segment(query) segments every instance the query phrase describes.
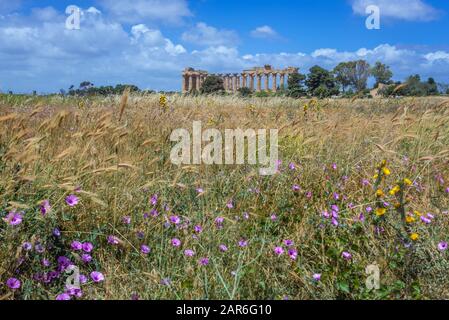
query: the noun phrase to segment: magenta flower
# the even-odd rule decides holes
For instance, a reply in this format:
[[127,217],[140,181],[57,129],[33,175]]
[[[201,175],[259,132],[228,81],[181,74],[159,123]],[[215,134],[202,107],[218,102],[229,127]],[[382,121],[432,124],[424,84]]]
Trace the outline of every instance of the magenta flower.
[[240,247],[247,247],[248,243],[248,241],[243,239],[239,241],[238,244]]
[[249,213],[245,212],[243,213],[243,217],[245,220],[249,220],[250,217]]
[[86,242],[82,244],[82,250],[87,253],[88,253],[92,252],[94,247],[92,243],[88,242]]
[[71,298],[69,294],[67,293],[61,293],[63,294],[59,294],[56,298],[57,301],[66,301],[71,300]]
[[283,248],[278,246],[279,247],[275,247],[274,250],[275,254],[278,256],[282,255],[284,253],[284,249]]
[[203,259],[202,257],[199,261],[199,264],[203,266],[207,266],[209,263],[209,258],[205,257]]
[[346,260],[350,260],[352,259],[352,255],[348,252],[344,251],[343,253],[342,251],[342,258]]
[[317,282],[321,280],[321,274],[317,274],[319,273],[315,274],[312,276],[313,280]]
[[196,189],[196,191],[199,195],[200,194],[204,193],[204,189],[199,187],[199,188]]
[[181,221],[181,219],[177,216],[175,215],[170,217],[170,222],[176,225],[178,225]]
[[197,233],[202,233],[203,229],[202,226],[198,225],[197,224],[194,228],[194,231]]
[[277,216],[274,214],[272,214],[270,218],[272,221],[276,221],[277,220]]
[[445,189],[446,193],[449,193],[449,187],[447,189],[446,187],[446,191]]
[[289,165],[289,169],[291,170],[295,170],[296,168],[295,164],[294,163],[290,163]]
[[220,245],[219,246],[219,250],[223,252],[229,251],[228,250],[228,249],[226,245],[222,244]]
[[68,206],[73,207],[75,207],[79,202],[79,198],[76,196],[72,194],[72,195],[67,196],[65,199],[66,202]]
[[336,227],[340,226],[339,225],[339,224],[338,220],[334,217],[332,217],[332,224]]
[[93,271],[90,275],[92,280],[96,283],[98,283],[104,281],[105,277],[104,276],[101,272],[95,271]]
[[140,250],[141,248],[141,253],[145,254],[143,255],[147,255],[151,252],[151,248],[149,246],[145,245],[141,245]]
[[438,249],[441,251],[446,251],[448,248],[448,243],[443,241],[444,242],[440,242],[438,245]]
[[185,256],[189,257],[193,257],[195,254],[196,253],[192,250],[188,249],[184,251]]
[[23,242],[22,248],[26,251],[30,251],[32,248],[32,244],[29,242],[25,242],[24,244]]
[[222,229],[223,227],[224,218],[222,217],[217,217],[215,220],[215,224],[218,229]]
[[284,242],[285,246],[290,247],[294,245],[294,242],[292,240],[286,239],[288,240],[284,240]]
[[297,260],[298,253],[297,250],[293,249],[289,249],[288,252],[289,255],[292,260]]
[[226,205],[228,209],[233,209],[234,207],[233,200],[230,200]]
[[297,192],[301,190],[301,187],[300,186],[295,184],[295,185],[292,186],[292,190],[295,192]]
[[82,257],[81,256],[83,262],[86,263],[86,264],[91,262],[92,260],[92,256],[88,254],[83,254]]
[[49,212],[51,208],[49,200],[46,200],[42,201],[42,202],[40,206],[40,210],[43,216],[46,216]]
[[326,210],[322,212],[322,216],[327,219],[328,217],[329,219],[330,215],[327,210]]
[[71,245],[71,249],[75,251],[79,251],[82,250],[83,246],[81,242],[77,241],[73,241]]
[[333,170],[337,170],[337,164],[335,163],[334,162],[331,166]]
[[21,286],[21,281],[15,278],[9,278],[6,282],[6,284],[10,289],[15,290],[19,289]]
[[123,224],[127,225],[131,224],[131,217],[129,216],[126,216],[122,217],[122,220]]
[[158,196],[159,195],[155,194],[151,197],[150,202],[154,207],[157,203],[158,201]]
[[108,244],[114,245],[118,245],[120,242],[120,240],[115,236],[111,235],[109,236],[108,236],[107,240]]
[[3,219],[5,222],[12,226],[16,226],[22,223],[23,219],[23,212],[17,213],[19,212],[12,211],[14,212],[9,212],[9,214],[4,218]]
[[181,241],[179,239],[175,238],[171,240],[171,244],[175,247],[177,247],[181,246]]

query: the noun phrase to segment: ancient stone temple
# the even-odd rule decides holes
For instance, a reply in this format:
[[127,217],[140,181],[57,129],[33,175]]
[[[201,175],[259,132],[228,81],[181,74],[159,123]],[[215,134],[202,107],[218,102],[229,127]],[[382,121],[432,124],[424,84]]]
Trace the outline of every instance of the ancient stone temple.
[[[256,92],[265,91],[271,91],[276,92],[278,88],[286,88],[287,81],[290,74],[298,72],[299,68],[290,67],[281,70],[279,69],[273,69],[271,65],[266,65],[263,67],[256,67],[249,70],[245,70],[241,73],[235,73],[213,74],[223,79],[224,87],[227,92],[235,92],[241,88],[246,87]],[[204,81],[210,74],[206,71],[200,70],[196,70],[192,68],[186,68],[182,75],[182,92],[185,93],[193,91],[199,91],[203,85]]]

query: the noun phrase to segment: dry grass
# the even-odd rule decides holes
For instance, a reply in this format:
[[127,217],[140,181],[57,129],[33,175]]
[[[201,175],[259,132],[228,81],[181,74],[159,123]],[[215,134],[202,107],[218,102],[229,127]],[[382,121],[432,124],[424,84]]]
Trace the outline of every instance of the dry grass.
[[[170,96],[167,109],[159,107],[159,95],[135,96],[81,99],[0,97],[0,214],[3,218],[11,210],[25,211],[23,223],[16,227],[0,222],[0,280],[2,284],[12,276],[20,278],[23,287],[12,295],[7,287],[0,285],[0,297],[23,299],[52,299],[64,290],[63,276],[49,284],[33,281],[33,274],[54,269],[58,255],[66,255],[75,262],[78,258],[69,250],[72,240],[89,241],[95,245],[92,264],[86,266],[76,261],[85,275],[96,269],[105,274],[106,280],[103,284],[89,283],[83,286],[84,299],[129,299],[134,292],[145,299],[276,299],[287,296],[293,299],[362,299],[367,298],[406,299],[449,298],[447,284],[448,254],[437,249],[438,242],[447,241],[449,200],[448,187],[449,128],[449,104],[442,98],[391,100],[335,100],[312,102],[281,98],[193,97]],[[273,177],[261,177],[254,166],[173,166],[169,158],[172,145],[169,139],[172,130],[178,128],[191,129],[194,120],[201,120],[204,128],[279,128],[282,171]],[[393,174],[382,183],[387,201],[393,204],[396,198],[387,194],[397,179],[410,178],[416,184],[407,190],[406,212],[432,213],[435,218],[430,226],[417,221],[410,227],[421,236],[410,248],[395,230],[402,227],[398,213],[391,208],[382,220],[364,210],[377,205],[372,177],[378,164],[384,158]],[[381,270],[381,291],[369,292],[365,286],[365,267],[376,261]],[[274,255],[273,248],[282,244],[284,239],[293,239],[299,258],[293,262],[286,253],[281,258]],[[320,215],[334,203],[341,207],[338,229]],[[151,210],[150,197],[159,194],[158,218],[144,219],[143,214]],[[26,252],[20,248],[25,241],[43,244],[46,248],[44,253]],[[44,218],[39,211],[39,205],[43,199],[50,199],[53,210]],[[182,228],[163,226],[174,213],[182,218]],[[69,209],[64,200],[68,194],[76,194],[80,199],[80,205]],[[122,239],[122,245],[116,248],[106,243],[108,234]],[[140,244],[147,244],[153,249],[149,257],[140,254]],[[214,221],[217,216],[225,217],[224,228],[218,231]],[[170,247],[172,237],[182,239],[182,249]],[[201,225],[204,230],[196,239],[192,237],[194,225]],[[354,258],[349,263],[340,257],[342,251],[349,251]],[[192,249],[197,253],[192,259],[183,256],[184,249]],[[209,266],[198,266],[200,257],[210,257]],[[53,238],[51,231],[57,227],[63,232],[60,239]],[[247,248],[239,248],[237,242],[244,238],[250,242]],[[322,280],[316,284],[310,277],[315,273],[322,273]],[[132,216],[131,226],[122,224],[122,216]],[[229,247],[228,253],[219,253],[218,246],[223,243]],[[48,259],[53,265],[46,268],[41,265],[42,258]],[[290,161],[299,167],[294,172],[287,167]],[[291,191],[294,184],[302,186],[300,193]],[[365,212],[366,222],[357,221],[361,212]],[[232,210],[225,206],[232,199],[236,205]],[[362,179],[370,179],[370,186],[362,186]],[[170,279],[170,285],[161,285],[162,279]],[[142,240],[135,235],[138,231],[145,233]],[[197,195],[198,186],[205,190],[204,194]],[[340,200],[333,199],[334,191],[340,194]],[[279,218],[275,221],[269,219],[273,212]],[[338,170],[331,170],[331,163],[337,163]],[[308,113],[304,114],[304,104],[309,104]],[[249,213],[249,220],[243,218],[243,212]]]

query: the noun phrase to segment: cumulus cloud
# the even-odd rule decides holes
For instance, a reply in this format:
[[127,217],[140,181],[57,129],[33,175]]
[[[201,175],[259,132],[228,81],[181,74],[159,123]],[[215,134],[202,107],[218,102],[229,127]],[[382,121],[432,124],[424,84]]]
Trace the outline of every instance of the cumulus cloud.
[[421,0],[352,0],[352,7],[355,14],[366,16],[366,8],[371,5],[377,5],[380,9],[381,17],[391,18],[412,21],[429,21],[437,19],[440,15],[439,11],[430,5]]
[[269,38],[273,39],[278,37],[278,33],[271,27],[267,25],[265,25],[263,26],[257,27],[257,28],[251,31],[251,36],[252,36],[256,38],[261,38],[265,39]]
[[181,22],[184,17],[192,16],[186,0],[135,0],[131,1],[127,0],[97,0],[99,4],[104,10],[107,13],[119,22],[132,24],[152,22],[157,21],[157,22],[174,23],[176,24]]
[[183,41],[199,45],[209,46],[234,45],[238,43],[238,36],[236,32],[231,30],[226,30],[224,29],[220,30],[214,27],[210,26],[203,22],[199,22],[193,27],[187,31],[182,34],[182,39]]

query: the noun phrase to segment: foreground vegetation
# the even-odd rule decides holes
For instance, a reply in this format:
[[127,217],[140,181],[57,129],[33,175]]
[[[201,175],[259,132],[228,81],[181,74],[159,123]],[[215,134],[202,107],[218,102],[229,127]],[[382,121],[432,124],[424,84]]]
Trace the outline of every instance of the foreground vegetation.
[[[372,100],[297,100],[286,98],[191,97],[148,95],[129,96],[104,98],[22,97],[4,96],[0,98],[0,269],[0,299],[369,299],[418,299],[449,298],[448,274],[449,260],[447,249],[449,218],[449,128],[449,103],[443,98]],[[201,120],[204,128],[279,128],[280,161],[276,176],[262,177],[255,166],[173,166],[170,161],[170,133],[177,128],[191,129],[193,120]],[[71,265],[79,266],[82,277],[81,291],[65,289],[66,270]],[[366,286],[366,267],[374,264],[380,268],[380,290],[369,290]]]

